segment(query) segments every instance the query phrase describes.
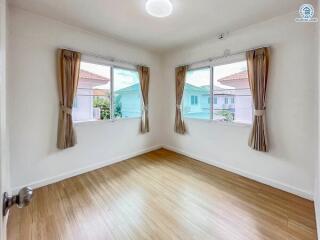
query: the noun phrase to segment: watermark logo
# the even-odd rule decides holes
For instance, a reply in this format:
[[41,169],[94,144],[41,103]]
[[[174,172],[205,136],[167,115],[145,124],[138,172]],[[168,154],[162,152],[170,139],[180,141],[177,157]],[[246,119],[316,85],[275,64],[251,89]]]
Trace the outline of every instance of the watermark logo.
[[300,6],[299,10],[300,18],[296,18],[295,21],[298,22],[318,22],[318,18],[314,17],[315,11],[314,12],[314,7],[310,4],[304,4]]

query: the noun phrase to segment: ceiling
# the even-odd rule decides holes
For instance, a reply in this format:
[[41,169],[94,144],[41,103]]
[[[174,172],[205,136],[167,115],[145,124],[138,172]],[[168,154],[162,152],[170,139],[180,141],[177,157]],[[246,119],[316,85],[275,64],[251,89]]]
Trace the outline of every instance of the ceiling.
[[166,51],[170,49],[191,44],[211,38],[223,32],[228,32],[290,12],[297,11],[299,7],[306,0],[172,0],[174,8],[172,15],[166,18],[155,18],[148,15],[144,8],[145,0],[9,0],[9,4],[25,9],[84,29],[138,45],[145,48],[156,51]]

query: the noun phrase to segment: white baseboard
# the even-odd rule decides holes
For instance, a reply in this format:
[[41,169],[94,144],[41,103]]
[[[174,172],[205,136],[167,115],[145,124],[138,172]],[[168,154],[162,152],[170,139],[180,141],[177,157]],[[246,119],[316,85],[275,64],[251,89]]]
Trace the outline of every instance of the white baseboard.
[[34,189],[35,189],[55,183],[69,178],[101,168],[119,162],[138,156],[158,149],[162,148],[162,145],[157,145],[152,147],[135,152],[122,156],[111,159],[108,159],[108,161],[98,163],[81,168],[80,168],[76,170],[63,173],[56,176],[40,180],[26,184],[22,186],[16,186],[12,188],[12,192],[13,194],[17,194],[22,187],[28,186]]
[[319,234],[320,228],[320,196],[319,181],[318,177],[317,177],[314,197],[314,205],[315,209],[316,221],[318,236],[318,240],[320,240],[320,232]]
[[[316,218],[317,230],[320,231],[320,207],[319,200],[316,200],[315,198],[314,204],[315,208]],[[320,234],[318,231],[318,240],[320,240]]]
[[[309,200],[314,200],[313,194],[279,182],[269,179],[258,176],[235,168],[210,159],[211,160],[201,158],[185,151],[177,148],[166,145],[157,145],[146,149],[122,156],[111,159],[105,162],[102,162],[87,166],[76,170],[63,173],[56,176],[29,183],[23,186],[17,186],[12,188],[12,193],[15,194],[22,188],[26,186],[29,186],[34,189],[49,185],[63,180],[69,178],[88,172],[122,161],[135,157],[139,155],[153,151],[162,148],[178,153],[208,164],[212,165],[230,172],[232,172],[242,176],[273,187],[293,194]],[[320,209],[318,209],[319,216],[320,216]]]
[[197,156],[186,151],[179,149],[178,148],[166,145],[163,145],[163,148],[186,156],[194,159],[217,167],[225,170],[253,180],[273,187],[293,194],[309,200],[314,200],[314,197],[312,193],[308,192],[305,191],[292,186],[287,185],[279,182],[259,176],[246,172],[216,161],[212,159],[208,159],[200,158]]

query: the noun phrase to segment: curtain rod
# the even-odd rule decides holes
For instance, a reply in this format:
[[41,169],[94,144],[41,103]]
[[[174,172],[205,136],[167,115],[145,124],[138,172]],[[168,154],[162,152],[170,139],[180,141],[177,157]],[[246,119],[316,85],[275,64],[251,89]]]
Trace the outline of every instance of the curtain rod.
[[83,55],[90,57],[98,58],[111,62],[123,64],[132,65],[136,67],[139,66],[148,67],[144,64],[136,63],[123,60],[118,59],[113,57],[109,57],[95,54],[87,52],[85,52],[75,49],[64,47],[59,48],[62,49],[78,52],[79,52]]
[[212,61],[224,58],[226,58],[237,55],[245,53],[248,51],[255,50],[262,48],[268,48],[271,46],[267,45],[261,45],[263,46],[259,46],[252,48],[251,48],[244,50],[233,53],[225,54],[220,56],[208,58],[203,60],[197,61],[191,63],[185,64],[181,64],[176,67],[187,66],[194,65],[208,62],[212,62]]

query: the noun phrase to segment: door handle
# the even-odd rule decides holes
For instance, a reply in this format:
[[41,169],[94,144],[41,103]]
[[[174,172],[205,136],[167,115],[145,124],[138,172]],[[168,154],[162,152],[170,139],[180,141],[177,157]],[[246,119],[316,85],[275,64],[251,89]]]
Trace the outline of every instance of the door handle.
[[10,195],[6,192],[4,193],[3,198],[3,216],[7,216],[6,215],[8,211],[13,205],[17,204],[17,207],[20,208],[27,207],[25,206],[29,205],[32,199],[33,194],[33,190],[29,187],[24,187],[26,188],[22,188],[17,195],[9,196]]

